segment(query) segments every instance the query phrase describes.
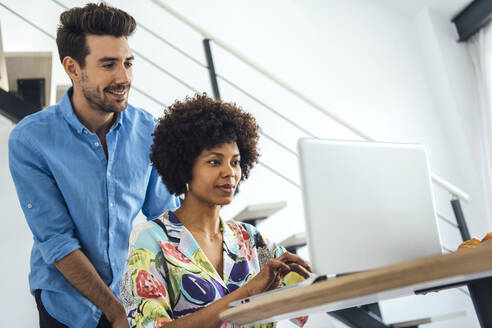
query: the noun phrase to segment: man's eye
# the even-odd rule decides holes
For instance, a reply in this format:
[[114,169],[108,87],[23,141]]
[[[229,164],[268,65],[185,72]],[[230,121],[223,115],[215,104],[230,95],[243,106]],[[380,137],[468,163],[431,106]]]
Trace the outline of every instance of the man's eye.
[[127,68],[133,67],[133,62],[126,62],[125,65]]
[[115,65],[112,63],[108,64],[106,64],[102,66],[106,69],[110,69]]

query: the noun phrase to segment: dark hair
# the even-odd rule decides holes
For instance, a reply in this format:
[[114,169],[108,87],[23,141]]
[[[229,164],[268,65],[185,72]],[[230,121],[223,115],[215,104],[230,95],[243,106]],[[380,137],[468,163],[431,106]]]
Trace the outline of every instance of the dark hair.
[[96,3],[90,3],[82,7],[75,7],[63,12],[60,16],[60,22],[57,29],[57,36],[56,40],[61,63],[65,57],[69,56],[75,59],[81,67],[85,67],[85,57],[90,53],[86,41],[86,34],[99,35],[111,35],[117,37],[128,37],[134,32],[136,25],[134,18],[122,10],[109,6],[104,3],[94,4]]
[[179,195],[185,192],[185,184],[192,179],[192,169],[196,158],[203,150],[212,148],[230,142],[236,142],[240,153],[240,165],[242,172],[241,180],[247,179],[250,170],[258,160],[257,144],[259,136],[259,128],[254,117],[232,103],[226,103],[209,98],[206,94],[197,94],[193,98],[187,97],[184,102],[177,101],[166,109],[153,134],[154,142],[151,148],[150,160],[166,185],[170,193]]

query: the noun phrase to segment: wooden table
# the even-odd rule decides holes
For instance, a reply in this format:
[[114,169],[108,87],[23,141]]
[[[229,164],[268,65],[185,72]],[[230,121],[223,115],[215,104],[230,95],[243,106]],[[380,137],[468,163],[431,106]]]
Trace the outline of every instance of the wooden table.
[[222,312],[219,316],[223,321],[241,325],[246,324],[270,322],[305,315],[310,313],[332,311],[412,294],[418,291],[467,282],[492,276],[492,240],[478,247],[444,255],[440,255],[409,261],[398,264],[331,279],[308,286],[292,289],[249,302]]

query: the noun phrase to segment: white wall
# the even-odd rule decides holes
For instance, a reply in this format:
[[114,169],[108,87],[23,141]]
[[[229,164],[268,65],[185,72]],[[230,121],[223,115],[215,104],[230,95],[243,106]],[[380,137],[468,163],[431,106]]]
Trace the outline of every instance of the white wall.
[[27,278],[29,270],[29,261],[30,251],[33,243],[33,239],[22,213],[8,167],[8,153],[7,146],[8,136],[14,125],[0,114],[0,202],[2,210],[1,220],[2,230],[2,238],[0,242],[0,260],[3,264],[0,276],[1,288],[6,298],[0,302],[2,310],[0,317],[0,327],[36,327],[37,312],[34,298],[30,295]]
[[[337,114],[380,141],[411,142],[424,143],[428,149],[432,171],[471,194],[470,204],[463,204],[472,235],[479,235],[487,229],[487,219],[473,156],[471,136],[475,122],[466,109],[476,105],[471,65],[462,45],[455,42],[456,36],[448,15],[433,6],[409,13],[383,2],[366,0],[326,1],[262,1],[234,2],[222,0],[190,1],[168,0],[168,4]],[[334,138],[358,138],[315,110],[278,87],[212,44],[217,71],[318,136]],[[304,229],[300,191],[258,165],[233,203],[224,209],[223,217],[231,217],[249,203],[286,200],[289,206],[259,226],[276,242]],[[478,325],[469,300],[464,293],[454,290],[423,297],[409,297],[382,303],[383,315],[388,322],[392,322],[465,310],[470,313],[467,317],[428,327],[473,327]],[[32,239],[19,209],[7,169],[6,150],[2,150],[2,179],[10,186],[1,197],[2,208],[7,208],[5,222],[23,238],[22,257],[3,251],[4,263],[18,261],[12,278],[24,292],[15,294],[19,302],[3,300],[0,307],[33,314],[33,302],[26,296],[28,255]],[[149,1],[118,0],[109,2],[130,12],[135,18],[205,63],[200,36],[172,18]],[[199,90],[211,94],[207,71],[185,59],[141,29],[129,40],[133,48],[149,57]],[[38,32],[0,7],[4,51],[56,51],[54,41]],[[304,134],[281,120],[223,82],[218,81],[223,99],[234,101],[257,116],[263,130],[295,150],[295,141]],[[161,73],[136,55],[135,85],[167,104],[192,92]],[[3,2],[54,35],[58,16],[62,9],[50,1],[11,1]],[[298,182],[296,158],[264,138],[261,142],[262,161]],[[440,222],[444,246],[453,250],[460,241],[456,230]],[[159,115],[163,108],[133,91],[131,95],[131,102]],[[436,187],[436,197],[439,212],[452,219],[448,193]],[[53,63],[53,85],[67,84],[67,79],[58,64]],[[314,317],[308,326],[316,327],[326,320],[325,314]],[[0,126],[2,133],[2,146],[6,144],[9,126]],[[33,319],[27,314],[19,317],[30,321],[18,326],[29,326]],[[64,5],[71,6],[81,2],[64,0]],[[11,245],[1,241],[2,249],[11,249]],[[14,308],[20,302],[26,306]]]

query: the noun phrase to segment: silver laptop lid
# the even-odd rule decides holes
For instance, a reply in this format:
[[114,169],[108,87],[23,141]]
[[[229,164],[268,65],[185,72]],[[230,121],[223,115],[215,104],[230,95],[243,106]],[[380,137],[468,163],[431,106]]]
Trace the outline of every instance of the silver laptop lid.
[[421,145],[309,139],[305,138],[298,141],[303,196],[309,252],[315,273],[337,274],[354,272],[397,263],[408,260],[441,253],[441,247],[427,157],[425,147]]

